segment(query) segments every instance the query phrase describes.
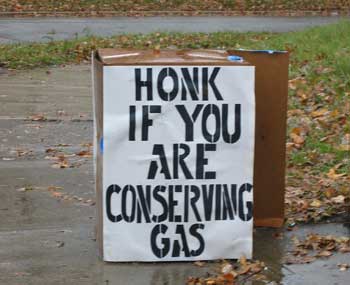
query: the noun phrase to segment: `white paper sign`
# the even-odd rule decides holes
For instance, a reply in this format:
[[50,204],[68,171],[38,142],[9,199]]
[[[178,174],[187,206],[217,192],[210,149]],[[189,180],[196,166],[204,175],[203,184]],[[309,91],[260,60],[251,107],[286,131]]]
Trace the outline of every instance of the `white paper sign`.
[[254,66],[105,66],[103,72],[104,104],[103,191],[103,235],[104,257],[106,261],[171,261],[204,260],[227,258],[238,258],[243,255],[250,258],[252,254],[252,218],[255,104],[254,85]]

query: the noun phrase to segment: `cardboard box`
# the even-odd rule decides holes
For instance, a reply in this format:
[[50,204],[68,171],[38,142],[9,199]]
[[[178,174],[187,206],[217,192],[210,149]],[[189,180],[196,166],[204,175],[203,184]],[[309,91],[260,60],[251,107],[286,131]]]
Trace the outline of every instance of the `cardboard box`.
[[256,97],[256,134],[255,153],[254,176],[254,225],[258,226],[273,227],[281,227],[284,222],[284,204],[285,182],[286,128],[287,103],[288,93],[288,82],[289,56],[288,52],[282,51],[276,51],[234,50],[228,50],[228,54],[240,56],[257,67],[255,70],[256,83],[255,87]]
[[97,237],[101,254],[106,261],[176,261],[230,258],[238,258],[243,254],[250,258],[252,253],[252,237],[253,217],[252,213],[255,123],[254,65],[230,56],[225,51],[148,51],[103,49],[93,54],[94,124],[94,134],[97,207],[98,214]]

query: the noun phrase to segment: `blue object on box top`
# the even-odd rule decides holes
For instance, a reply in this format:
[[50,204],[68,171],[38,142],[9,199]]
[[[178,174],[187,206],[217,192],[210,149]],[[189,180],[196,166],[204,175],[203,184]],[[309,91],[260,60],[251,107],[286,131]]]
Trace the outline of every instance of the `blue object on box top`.
[[243,62],[243,58],[240,56],[235,55],[231,55],[226,58],[230,61],[237,62]]

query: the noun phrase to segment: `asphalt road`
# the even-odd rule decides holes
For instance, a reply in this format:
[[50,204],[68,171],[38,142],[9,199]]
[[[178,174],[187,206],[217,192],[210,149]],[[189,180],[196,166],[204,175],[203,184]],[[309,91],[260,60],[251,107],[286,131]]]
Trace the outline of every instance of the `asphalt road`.
[[160,31],[189,32],[239,31],[237,32],[258,31],[283,32],[298,30],[313,26],[334,23],[340,19],[340,17],[332,17],[154,17],[136,18],[122,17],[100,18],[25,18],[18,19],[10,18],[0,18],[0,43],[9,43],[35,41],[46,41],[68,39],[89,35],[109,36],[117,34],[130,33],[146,33]]

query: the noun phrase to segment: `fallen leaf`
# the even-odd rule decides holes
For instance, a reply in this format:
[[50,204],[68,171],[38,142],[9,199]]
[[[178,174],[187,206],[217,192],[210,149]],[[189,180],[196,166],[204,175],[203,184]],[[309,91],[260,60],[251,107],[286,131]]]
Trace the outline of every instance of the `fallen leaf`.
[[2,160],[7,161],[12,161],[16,159],[14,158],[9,158],[3,157]]
[[25,192],[34,190],[34,187],[30,186],[24,186],[26,187],[18,188],[17,191],[20,192]]
[[334,180],[335,180],[341,177],[346,176],[346,173],[337,174],[335,169],[333,168],[331,168],[327,174],[327,178],[328,177]]
[[64,194],[60,192],[55,192],[57,191],[51,193],[51,195],[55,198],[61,198]]
[[225,264],[224,264],[221,270],[222,273],[225,274],[226,274],[232,271],[233,270],[233,266],[229,263]]
[[28,118],[32,121],[45,121],[48,119],[42,114],[35,114],[37,115],[33,115]]
[[292,139],[295,144],[299,144],[300,145],[304,143],[305,141],[306,140],[302,137],[294,133],[291,133],[290,136],[291,140]]
[[345,202],[345,196],[341,195],[338,195],[338,196],[331,198],[331,201],[338,204],[341,204]]
[[200,261],[196,261],[195,260],[194,265],[201,267],[202,267],[206,264],[204,262]]
[[339,252],[344,253],[350,253],[350,246],[343,246],[339,248]]
[[295,257],[289,256],[285,261],[286,264],[305,264],[310,263],[316,260],[316,257],[310,256],[299,257]]
[[318,208],[322,206],[322,202],[319,200],[313,200],[313,202],[309,205],[312,207]]
[[64,188],[62,187],[54,186],[50,185],[52,186],[48,186],[47,190],[50,191],[54,191],[61,190]]
[[319,252],[316,256],[319,257],[328,257],[332,255],[332,252],[326,250],[324,251]]
[[330,198],[334,196],[336,192],[337,191],[333,188],[327,188],[324,193],[326,194],[324,195],[328,198]]
[[342,271],[347,271],[350,267],[350,265],[348,264],[344,263],[342,264],[338,264],[339,270]]
[[70,167],[70,166],[67,160],[64,160],[60,161],[50,166],[53,168],[59,169],[62,168],[66,168]]
[[57,241],[56,246],[59,248],[63,247],[65,244],[63,241]]
[[321,108],[323,109],[314,110],[316,111],[311,112],[311,116],[314,118],[320,117],[325,115],[325,114],[329,112],[327,109]]
[[92,154],[90,150],[85,150],[81,151],[75,154],[81,157],[92,157]]

